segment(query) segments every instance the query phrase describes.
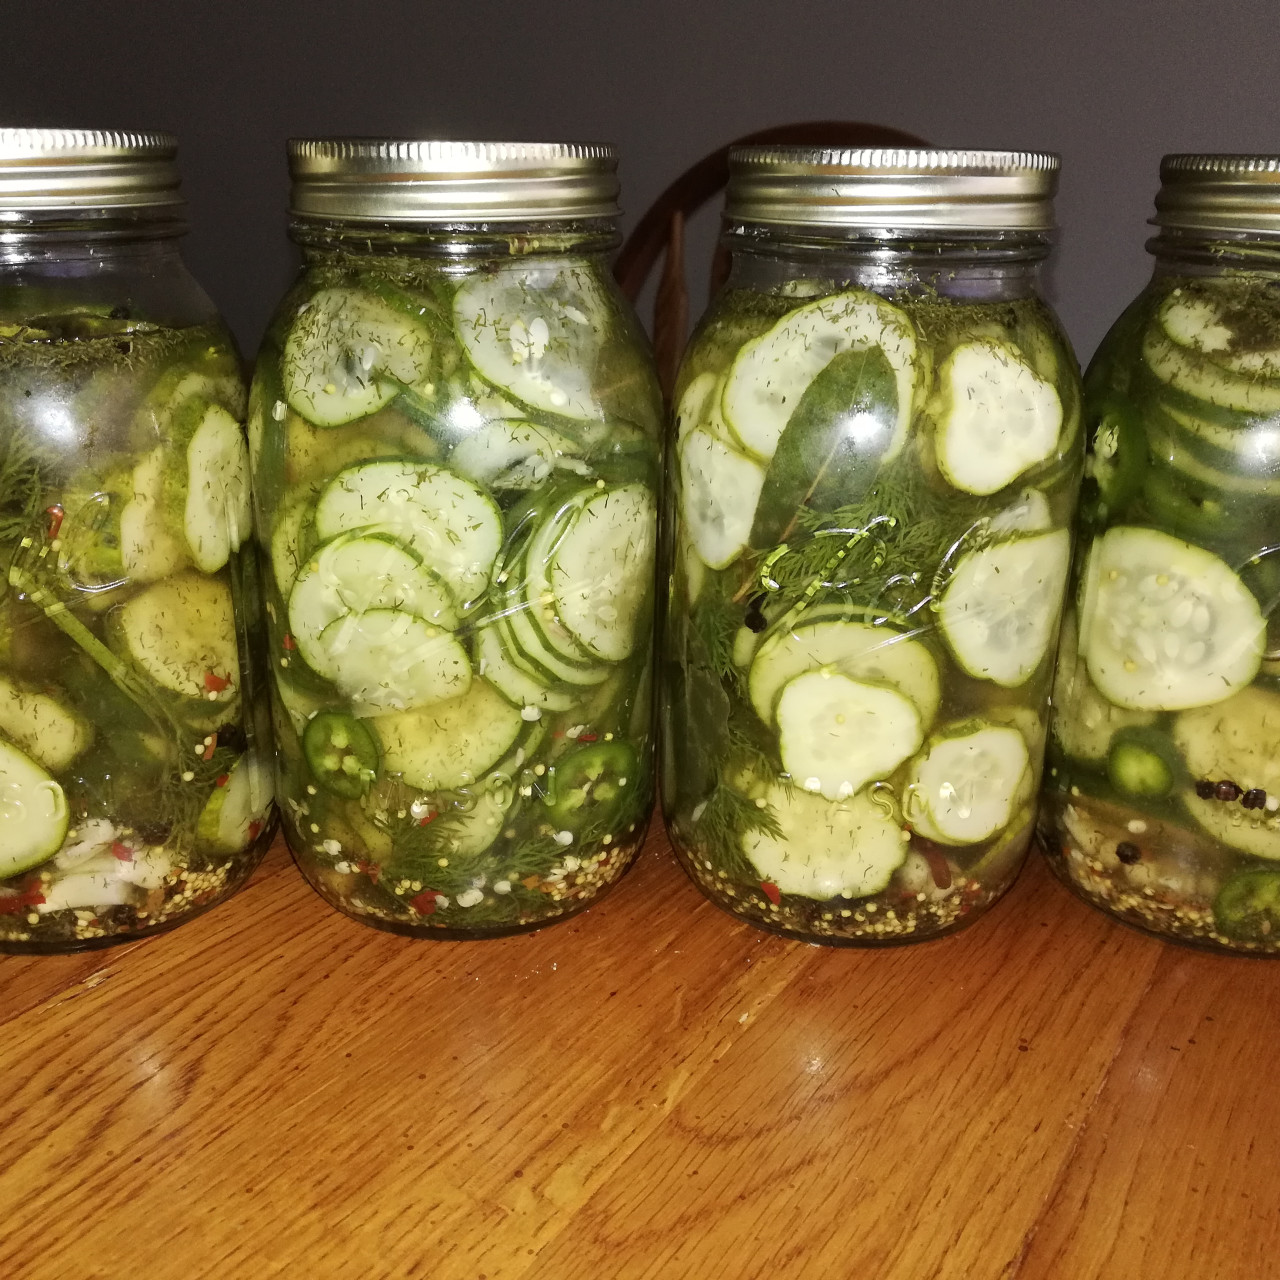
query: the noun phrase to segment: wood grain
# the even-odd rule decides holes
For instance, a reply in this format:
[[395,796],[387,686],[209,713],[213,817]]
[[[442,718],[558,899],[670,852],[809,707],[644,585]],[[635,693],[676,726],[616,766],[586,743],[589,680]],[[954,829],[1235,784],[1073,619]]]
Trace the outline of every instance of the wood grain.
[[1280,1246],[1280,1216],[1274,1212],[1280,1098],[1272,1083],[1280,966],[1177,951],[1114,925],[1068,896],[1036,862],[991,917],[950,940],[879,952],[812,948],[756,932],[715,910],[682,878],[656,824],[641,862],[608,899],[579,919],[524,937],[474,943],[422,942],[379,933],[335,914],[303,884],[278,846],[255,881],[230,903],[164,937],[84,957],[0,960],[0,1215],[0,1275],[17,1280],[93,1277],[424,1277],[473,1280],[750,1276],[1000,1280],[1063,1276],[1266,1277]]

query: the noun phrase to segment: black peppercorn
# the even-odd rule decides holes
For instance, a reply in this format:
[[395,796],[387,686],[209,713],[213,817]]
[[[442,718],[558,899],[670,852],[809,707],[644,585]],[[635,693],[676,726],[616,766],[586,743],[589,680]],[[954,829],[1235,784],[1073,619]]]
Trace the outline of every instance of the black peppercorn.
[[1141,850],[1133,843],[1126,841],[1117,843],[1116,856],[1121,862],[1127,865],[1133,865],[1141,860]]
[[1241,788],[1232,781],[1223,779],[1217,782],[1214,788],[1214,797],[1221,801],[1231,802],[1237,800],[1241,794]]
[[1195,786],[1196,794],[1202,799],[1206,800],[1213,799],[1215,794],[1215,785],[1212,781],[1206,780],[1201,780],[1196,782]]
[[767,621],[761,607],[764,597],[758,594],[750,600],[744,618],[744,625],[756,635],[766,629]]
[[1267,798],[1266,790],[1259,788],[1252,788],[1244,793],[1241,799],[1242,806],[1247,809],[1260,809],[1265,806]]

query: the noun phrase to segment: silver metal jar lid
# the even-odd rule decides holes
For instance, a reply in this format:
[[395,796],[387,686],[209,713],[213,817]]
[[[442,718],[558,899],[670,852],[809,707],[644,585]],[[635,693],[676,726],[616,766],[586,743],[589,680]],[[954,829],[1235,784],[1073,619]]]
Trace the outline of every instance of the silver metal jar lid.
[[1173,154],[1163,157],[1160,168],[1161,186],[1155,200],[1156,214],[1150,221],[1158,226],[1196,230],[1226,230],[1280,233],[1280,155]]
[[618,211],[617,156],[612,146],[595,144],[499,142],[341,138],[291,139],[288,150],[292,187],[291,212],[301,217],[416,222],[497,222],[577,219],[615,216]]
[[0,211],[79,209],[98,207],[129,208],[182,205],[176,161],[177,140],[168,133],[36,128],[0,128]]
[[1052,229],[1059,158],[1049,153],[974,150],[872,149],[747,146],[731,149],[725,216],[754,223],[886,229]]

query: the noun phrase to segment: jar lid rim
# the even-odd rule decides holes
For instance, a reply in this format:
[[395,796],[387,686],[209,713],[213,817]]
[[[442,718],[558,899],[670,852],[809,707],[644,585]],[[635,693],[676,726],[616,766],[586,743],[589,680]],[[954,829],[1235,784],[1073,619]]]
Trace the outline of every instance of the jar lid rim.
[[34,127],[0,127],[0,210],[18,212],[48,210],[104,208],[135,208],[184,205],[176,162],[177,140],[170,132]]
[[290,213],[305,218],[432,222],[469,222],[588,219],[618,215],[617,151],[607,143],[496,141],[382,137],[291,138],[287,147],[292,184]]
[[1280,155],[1239,153],[1174,153],[1163,156],[1160,167],[1161,184],[1155,199],[1155,214],[1150,220],[1154,225],[1175,229],[1213,231],[1254,232],[1270,235],[1280,231]]
[[850,148],[788,146],[740,146],[730,150],[725,216],[749,222],[877,227],[1051,230],[1060,158],[1054,153],[992,149]]

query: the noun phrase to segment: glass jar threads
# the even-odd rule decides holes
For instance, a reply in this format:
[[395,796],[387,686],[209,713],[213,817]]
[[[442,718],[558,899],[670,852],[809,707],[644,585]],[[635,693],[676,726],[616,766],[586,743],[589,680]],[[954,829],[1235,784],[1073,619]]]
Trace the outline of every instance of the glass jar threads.
[[1277,533],[1280,529],[1280,158],[1264,156],[1176,155],[1164,158],[1157,202],[1154,277],[1105,338],[1085,379],[1090,458],[1081,511],[1078,604],[1065,621],[1054,700],[1052,760],[1044,819],[1044,843],[1056,873],[1091,902],[1127,922],[1180,941],[1232,951],[1280,954],[1280,633],[1274,608],[1280,597]]
[[269,629],[284,827],[299,867],[327,901],[365,922],[400,932],[441,937],[485,936],[533,928],[586,907],[623,873],[640,844],[651,805],[651,661],[660,403],[646,341],[609,276],[606,255],[616,245],[616,162],[610,148],[561,144],[314,140],[291,143],[294,237],[303,249],[302,273],[275,316],[259,359],[251,397],[251,446]]
[[170,927],[229,895],[253,871],[271,835],[270,747],[250,641],[258,605],[241,546],[249,539],[249,475],[243,425],[245,390],[232,337],[176,252],[184,227],[173,140],[168,135],[7,128],[0,131],[0,548],[5,575],[0,610],[0,948],[44,953],[93,947]]
[[754,924],[812,941],[872,945],[940,935],[973,919],[1013,881],[1031,836],[1055,637],[1067,575],[1082,450],[1077,366],[1055,319],[1036,291],[1037,266],[1047,253],[1057,160],[1037,154],[743,148],[732,154],[724,233],[733,271],[693,338],[679,376],[670,490],[673,559],[663,681],[665,812],[672,841],[686,869],[713,901]]

